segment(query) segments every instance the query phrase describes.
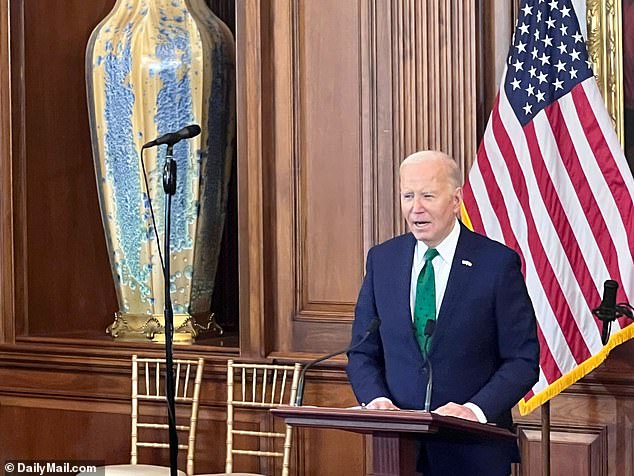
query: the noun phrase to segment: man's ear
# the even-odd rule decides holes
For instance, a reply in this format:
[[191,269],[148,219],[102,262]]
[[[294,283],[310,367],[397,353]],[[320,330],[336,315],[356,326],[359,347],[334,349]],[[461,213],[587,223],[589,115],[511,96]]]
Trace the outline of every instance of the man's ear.
[[463,199],[463,191],[462,187],[459,187],[454,190],[453,197],[453,203],[457,213],[458,212],[460,211],[460,204],[462,203]]

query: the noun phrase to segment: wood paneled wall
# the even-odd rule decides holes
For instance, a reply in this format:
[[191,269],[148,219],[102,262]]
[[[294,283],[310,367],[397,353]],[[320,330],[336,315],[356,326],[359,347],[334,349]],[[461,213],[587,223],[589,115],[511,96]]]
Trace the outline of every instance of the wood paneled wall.
[[[24,252],[18,259],[21,278],[25,283],[25,299],[20,305],[19,312],[24,315],[25,334],[46,335],[62,329],[86,330],[97,320],[102,328],[112,322],[112,310],[116,308],[116,300],[104,238],[95,184],[85,94],[84,57],[85,45],[94,26],[110,9],[111,0],[92,1],[91,8],[85,8],[85,0],[65,0],[64,15],[57,14],[59,7],[55,2],[41,2],[36,9],[31,2],[24,2],[23,21],[24,36],[14,36],[14,47],[21,46],[23,54],[23,102],[19,103],[23,113],[23,129],[17,139],[25,145],[21,155],[16,158],[24,169],[21,198],[24,202],[17,205],[25,209]],[[72,253],[82,259],[60,259]],[[69,18],[78,25],[68,29]],[[43,44],[46,49],[46,62],[42,54]],[[17,27],[20,19],[15,17]]]
[[[90,459],[116,463],[126,463],[129,453],[130,349],[114,349],[108,352],[86,349],[72,351],[67,348],[36,345],[21,346],[0,349],[0,462],[10,459]],[[552,475],[620,476],[633,474],[634,399],[632,345],[627,344],[616,351],[609,363],[552,401]],[[340,432],[310,429],[296,432],[293,442],[293,475],[365,475],[367,456],[363,437]],[[224,463],[225,405],[225,355],[206,356],[196,466],[198,472],[221,471]],[[338,369],[317,371],[308,385],[306,400],[329,406],[347,406],[354,402],[344,375]],[[518,418],[524,463],[515,474],[529,476],[541,474],[539,411],[527,417]],[[266,415],[243,412],[236,416],[239,420],[268,430],[278,423]],[[240,458],[239,467],[245,471],[261,470],[255,463]],[[150,461],[167,463],[165,453],[150,454]],[[205,355],[199,347],[180,355]],[[147,350],[144,354],[157,355],[158,351]]]
[[443,0],[436,2],[427,2],[420,0],[406,0],[401,2],[391,2],[392,32],[392,49],[389,56],[393,60],[392,82],[393,90],[395,138],[395,157],[398,162],[412,152],[423,149],[438,149],[452,155],[466,171],[476,151],[476,63],[476,20],[474,3],[457,0]]
[[263,292],[271,304],[270,314],[274,319],[273,345],[276,352],[322,352],[346,345],[358,289],[363,274],[365,254],[371,246],[403,230],[397,197],[399,164],[406,155],[421,149],[441,149],[455,156],[464,167],[472,160],[476,150],[475,51],[475,9],[473,3],[454,0],[435,2],[416,0],[393,2],[361,0],[323,1],[273,0],[267,13],[260,12],[267,21],[260,24],[262,41],[262,91],[264,119],[269,127],[263,129],[262,198],[266,204],[263,254],[272,256],[270,268],[273,278]]
[[[0,461],[12,460],[90,460],[110,464],[122,464],[129,462],[130,442],[130,350],[114,350],[108,353],[87,349],[63,354],[64,350],[24,345],[0,352]],[[361,436],[315,429],[298,430],[294,435],[292,463],[293,474],[308,475],[365,474],[364,440]],[[195,468],[198,474],[224,471],[226,423],[226,355],[206,356],[197,435]],[[347,382],[340,372],[317,372],[320,378],[308,387],[307,397],[313,399],[317,392],[330,396],[322,400],[324,405],[353,405],[353,400]],[[238,425],[262,431],[280,431],[281,422],[266,412],[237,410],[234,416]],[[264,459],[259,463],[252,458],[236,456],[234,470],[272,474],[271,461]],[[140,453],[140,462],[169,465],[166,451]],[[201,355],[199,347],[196,355],[190,350],[178,355],[191,357]],[[144,351],[145,355],[160,355],[156,349]],[[165,435],[156,434],[156,441],[165,441]],[[185,458],[182,453],[179,460],[184,470]],[[154,414],[162,415],[164,409],[158,408]]]

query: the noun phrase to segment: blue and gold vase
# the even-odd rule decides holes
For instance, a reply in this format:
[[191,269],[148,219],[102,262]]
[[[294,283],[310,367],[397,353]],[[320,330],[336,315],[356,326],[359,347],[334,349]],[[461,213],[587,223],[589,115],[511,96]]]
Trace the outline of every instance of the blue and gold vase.
[[233,38],[228,28],[209,9],[202,0],[118,0],[112,10],[93,32],[88,43],[86,57],[86,76],[92,145],[100,205],[119,308],[113,324],[106,330],[118,339],[162,339],[163,335],[164,279],[148,203],[151,198],[162,247],[164,237],[164,198],[162,174],[166,146],[145,150],[144,161],[148,176],[148,188],[144,182],[139,154],[143,144],[163,134],[196,122],[202,129],[201,136],[176,143],[173,151],[178,170],[177,190],[172,202],[170,285],[174,312],[175,342],[192,341],[202,320],[218,330],[211,314],[211,303],[226,212],[227,192],[234,146],[235,124],[235,58]]

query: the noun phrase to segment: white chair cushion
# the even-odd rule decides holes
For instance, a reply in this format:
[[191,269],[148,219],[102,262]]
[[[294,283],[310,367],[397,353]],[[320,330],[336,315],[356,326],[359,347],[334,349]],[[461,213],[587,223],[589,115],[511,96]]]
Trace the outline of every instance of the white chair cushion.
[[233,472],[231,473],[214,473],[206,474],[194,475],[197,476],[262,476],[264,475],[253,473],[237,473]]
[[[80,473],[76,476],[94,476],[95,474],[109,476],[169,476],[170,472],[170,467],[139,464],[135,465],[129,464],[122,464],[120,465],[108,465],[103,467],[99,467],[97,473]],[[178,476],[186,476],[185,472],[178,470]],[[102,468],[105,472],[99,472]]]

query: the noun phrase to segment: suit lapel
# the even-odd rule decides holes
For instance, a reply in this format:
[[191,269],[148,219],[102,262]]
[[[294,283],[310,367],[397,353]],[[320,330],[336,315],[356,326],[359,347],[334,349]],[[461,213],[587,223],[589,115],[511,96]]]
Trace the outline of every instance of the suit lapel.
[[397,311],[395,314],[399,319],[399,325],[405,325],[412,329],[410,298],[411,277],[413,257],[416,240],[410,232],[404,241],[404,245],[400,248],[394,267],[396,274],[394,282],[395,286],[395,290],[394,297]]
[[437,343],[442,339],[451,323],[451,319],[455,319],[455,309],[461,295],[467,287],[469,283],[475,256],[471,242],[471,233],[462,223],[459,237],[449,275],[446,288],[438,315],[438,320],[430,352],[431,354],[435,348]]

